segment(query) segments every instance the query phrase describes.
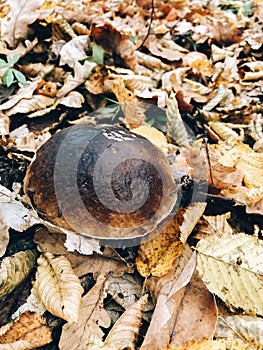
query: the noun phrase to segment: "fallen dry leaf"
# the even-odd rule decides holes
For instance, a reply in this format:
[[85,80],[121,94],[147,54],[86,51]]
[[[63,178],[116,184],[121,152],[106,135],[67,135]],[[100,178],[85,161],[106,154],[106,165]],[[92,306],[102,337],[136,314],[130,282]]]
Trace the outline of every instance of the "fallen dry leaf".
[[136,57],[134,54],[135,50],[135,45],[129,40],[129,36],[126,34],[121,32],[115,28],[109,23],[105,23],[104,25],[97,26],[93,26],[91,30],[91,36],[98,44],[102,46],[107,50],[113,51],[121,57],[127,65],[129,67],[133,70],[136,71],[137,64]]
[[18,252],[12,256],[8,257],[4,257],[1,262],[0,271],[1,278],[0,291],[0,297],[2,298],[11,292],[19,283],[25,279],[33,268],[35,264],[36,259],[36,255],[35,251],[27,250]]
[[77,323],[68,323],[63,326],[62,332],[59,343],[59,349],[64,350],[78,350],[82,348],[87,349],[91,344],[100,342],[104,334],[100,327],[109,328],[111,321],[109,316],[105,310],[103,305],[103,301],[106,296],[107,281],[105,276],[101,275],[100,274],[95,285],[82,299],[80,309],[80,317]]
[[8,349],[22,349],[26,350],[29,349],[34,349],[45,345],[52,342],[51,331],[47,325],[46,327],[46,320],[36,313],[32,313],[27,311],[16,320],[4,326],[0,330],[0,349],[3,349],[1,344],[10,345],[5,348]]
[[246,344],[252,348],[259,348],[263,343],[263,319],[259,317],[246,316],[242,315],[237,315],[229,316],[219,315],[215,336],[218,339],[224,339],[228,343],[236,341],[242,344]]
[[81,294],[83,293],[83,289],[77,276],[75,275],[67,258],[62,256],[56,257],[52,254],[47,252],[41,255],[38,259],[38,264],[35,283],[34,281],[34,287],[43,304],[49,312],[70,322],[77,322],[79,314],[81,299]]
[[260,315],[263,315],[263,281],[262,283],[263,266],[261,257],[263,256],[263,246],[262,241],[253,236],[242,233],[232,235],[225,235],[221,237],[209,237],[199,241],[196,248],[198,252],[197,263],[197,268],[201,277],[211,292],[215,293],[223,300],[236,307],[242,308],[247,312],[254,312]]

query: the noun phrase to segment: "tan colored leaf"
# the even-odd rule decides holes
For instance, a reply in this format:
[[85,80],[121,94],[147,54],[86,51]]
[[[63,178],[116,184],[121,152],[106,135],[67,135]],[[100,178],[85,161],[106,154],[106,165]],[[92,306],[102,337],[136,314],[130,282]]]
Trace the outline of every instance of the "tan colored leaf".
[[[0,330],[0,344],[5,344],[5,345],[10,344],[9,349],[34,349],[38,347],[44,346],[52,341],[51,330],[46,325],[46,320],[36,313],[32,313],[27,311],[16,320],[4,326]],[[24,347],[19,347],[24,344]],[[0,349],[2,349],[1,345],[0,345]]]
[[263,254],[263,243],[255,237],[247,235],[243,233],[232,235],[226,235],[222,237],[212,237],[201,240],[197,245],[198,257],[198,261],[197,268],[201,277],[211,292],[217,294],[222,300],[231,304],[235,307],[241,308],[248,312],[254,312],[260,315],[263,315],[263,262],[262,258]]
[[[142,314],[147,301],[148,296],[144,294],[144,296],[140,298],[137,302],[131,305],[117,321],[107,336],[104,342],[104,350],[108,349],[110,346],[117,350],[121,350],[127,348],[133,348],[136,343],[138,336],[142,318]],[[89,350],[89,347],[86,349]]]
[[58,101],[60,105],[63,105],[67,107],[74,108],[81,108],[81,107],[85,100],[83,96],[83,95],[76,91],[71,91],[67,96],[63,98]]
[[83,289],[78,278],[74,273],[70,264],[67,258],[63,256],[56,257],[52,254],[47,252],[40,256],[38,260],[38,266],[36,276],[36,281],[34,282],[34,286],[43,304],[49,312],[70,322],[77,322],[79,316],[79,312],[81,300],[81,294],[83,293]]
[[8,294],[22,281],[26,278],[34,266],[36,261],[36,252],[29,250],[21,251],[17,253],[10,257],[6,257],[2,259],[0,270],[0,298],[1,298]]
[[241,136],[235,131],[226,123],[219,122],[215,121],[211,121],[208,123],[212,130],[214,131],[218,134],[221,139],[226,141],[230,139],[235,140],[241,140]]
[[172,62],[177,61],[183,58],[185,54],[182,52],[187,52],[184,48],[176,44],[174,41],[170,40],[169,42],[164,38],[158,40],[155,36],[149,36],[145,43],[145,45],[153,55],[159,57],[163,58]]
[[[108,277],[109,285],[107,289],[107,293],[112,297],[112,299],[126,310],[130,306],[134,303],[141,297],[143,292],[142,287],[142,281],[141,277],[136,274],[128,274],[126,273],[121,276],[117,276],[115,277],[111,275]],[[149,309],[147,306],[146,310],[150,310],[152,306],[149,302]]]
[[149,276],[150,274],[154,276],[164,276],[173,266],[175,261],[182,251],[183,245],[203,213],[207,204],[203,203],[195,203],[185,208],[179,208],[174,218],[173,219],[174,214],[172,214],[155,230],[145,238],[141,240],[141,244],[137,254],[136,265],[139,272],[142,276]]
[[207,216],[203,215],[196,227],[196,232],[194,236],[196,238],[200,240],[201,239],[211,235],[220,236],[227,234],[229,235],[233,233],[233,231],[227,220],[230,219],[230,212],[221,215],[209,216]]
[[215,334],[216,339],[223,338],[227,341],[228,345],[230,342],[237,341],[242,344],[246,344],[251,346],[251,348],[259,348],[263,343],[263,318],[240,315],[226,316],[222,315],[218,317],[218,322]]
[[167,103],[167,108],[166,112],[167,118],[167,135],[173,144],[174,143],[178,144],[180,146],[190,147],[189,141],[189,138],[179,110],[177,101],[174,93],[171,93]]
[[228,89],[224,84],[220,84],[214,95],[209,101],[203,108],[204,111],[210,111],[223,101],[228,97],[230,91]]
[[52,105],[54,103],[54,99],[53,98],[42,95],[34,95],[29,99],[21,99],[15,106],[5,112],[9,116],[11,116],[18,113],[24,113],[24,114],[44,109],[45,108]]
[[32,24],[36,20],[39,18],[41,13],[38,11],[41,5],[43,4],[44,0],[26,0],[22,1],[16,0],[8,0],[7,2],[10,7],[10,11],[8,15],[4,19],[2,24],[3,28],[2,37],[9,45],[12,49],[17,43],[21,39],[26,38],[29,31],[28,25]]
[[36,152],[37,149],[51,137],[51,136],[50,132],[46,132],[42,134],[37,135],[31,131],[30,132],[28,128],[24,123],[22,126],[15,129],[9,134],[10,142],[9,147],[14,147],[18,150],[23,151]]
[[9,228],[7,224],[5,224],[0,218],[0,230],[1,234],[0,243],[0,257],[2,257],[4,255],[9,242]]
[[209,339],[211,340],[203,340],[199,342],[190,342],[185,345],[179,347],[170,345],[168,346],[167,350],[227,350],[226,345],[224,342],[224,341],[217,340],[213,340]]
[[80,35],[73,38],[69,41],[64,44],[61,49],[59,53],[60,57],[60,61],[59,63],[60,65],[64,65],[66,64],[72,68],[74,68],[75,64],[76,61],[80,61],[86,58],[87,56],[86,51],[88,48],[89,40],[90,40],[88,35]]
[[1,112],[0,113],[0,135],[1,137],[9,134],[10,120],[9,118],[5,113]]
[[94,287],[82,298],[80,312],[80,317],[77,323],[69,323],[63,326],[63,328],[59,343],[59,348],[62,350],[72,350],[87,349],[90,344],[94,344],[101,343],[101,340],[104,334],[100,327],[108,328],[111,322],[110,318],[106,311],[104,310],[103,301],[107,294],[105,290],[107,289],[107,284],[106,277],[100,274]]
[[0,110],[8,110],[14,107],[20,100],[25,99],[31,99],[33,94],[37,87],[39,83],[42,80],[39,76],[38,78],[25,86],[21,87],[16,93],[16,94],[10,97],[8,101],[0,105]]
[[71,74],[67,75],[64,84],[60,90],[58,90],[57,95],[58,99],[63,97],[80,85],[89,77],[94,67],[96,67],[96,63],[87,61],[85,61],[83,65],[77,61],[76,60],[73,69],[74,67],[74,76]]

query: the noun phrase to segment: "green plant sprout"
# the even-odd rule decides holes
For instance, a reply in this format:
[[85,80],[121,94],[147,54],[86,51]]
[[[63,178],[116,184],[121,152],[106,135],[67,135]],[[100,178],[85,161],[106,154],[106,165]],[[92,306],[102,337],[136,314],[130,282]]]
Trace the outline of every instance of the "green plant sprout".
[[0,69],[7,67],[1,79],[2,84],[8,87],[10,87],[13,83],[18,82],[23,83],[21,84],[26,84],[26,80],[25,76],[21,72],[14,68],[13,68],[16,63],[17,63],[19,59],[19,55],[13,55],[15,56],[8,55],[7,58],[7,62],[2,59],[0,59]]

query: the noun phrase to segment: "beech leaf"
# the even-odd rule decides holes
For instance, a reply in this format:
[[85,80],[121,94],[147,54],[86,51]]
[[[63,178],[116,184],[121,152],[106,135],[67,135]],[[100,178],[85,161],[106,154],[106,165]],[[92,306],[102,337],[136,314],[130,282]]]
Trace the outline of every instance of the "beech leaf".
[[221,237],[210,237],[199,241],[196,248],[198,252],[197,267],[201,277],[211,292],[216,294],[224,301],[238,308],[242,308],[247,312],[254,312],[263,316],[263,263],[262,259],[263,253],[263,243],[255,237],[242,233],[231,235],[225,235]]
[[105,290],[107,286],[106,276],[100,275],[98,278],[96,283],[86,295],[82,298],[80,310],[80,317],[78,321],[74,323],[69,323],[63,326],[62,332],[59,343],[59,349],[64,350],[73,350],[86,349],[93,344],[101,343],[101,340],[104,334],[100,327],[109,328],[111,321],[107,312],[104,310],[103,301],[107,294],[106,294]]
[[79,316],[79,312],[81,300],[81,294],[83,293],[83,289],[78,278],[74,273],[70,264],[67,258],[63,256],[56,257],[52,254],[47,252],[39,257],[36,276],[36,280],[34,283],[34,287],[43,304],[49,312],[70,322],[77,322]]
[[22,281],[26,278],[34,266],[36,259],[36,252],[29,250],[21,251],[17,253],[12,256],[3,258],[0,268],[0,298],[1,298],[8,294]]

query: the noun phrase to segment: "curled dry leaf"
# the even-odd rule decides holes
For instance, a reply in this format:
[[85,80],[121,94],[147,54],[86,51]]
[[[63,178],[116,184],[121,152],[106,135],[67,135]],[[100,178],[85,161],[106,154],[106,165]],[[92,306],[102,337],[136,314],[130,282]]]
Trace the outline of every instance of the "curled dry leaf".
[[34,349],[45,345],[52,342],[51,331],[47,325],[46,327],[46,321],[39,314],[26,311],[16,320],[0,328],[0,349],[2,350],[1,344],[10,345],[5,349],[22,349],[20,350]]
[[203,215],[201,219],[199,221],[196,227],[194,238],[199,239],[199,240],[203,238],[209,237],[213,235],[216,236],[230,235],[234,232],[233,231],[227,220],[230,219],[230,212],[221,215],[209,216]]
[[8,294],[22,281],[26,278],[34,266],[36,261],[36,252],[29,250],[21,251],[17,253],[12,256],[3,258],[1,262],[0,273],[1,278],[0,281],[1,282],[0,287],[0,298],[2,298]]
[[180,146],[190,147],[189,146],[189,138],[179,110],[177,101],[174,93],[171,93],[167,103],[166,116],[167,114],[167,135],[171,142],[176,143]]
[[[142,318],[143,311],[145,307],[147,300],[147,295],[143,295],[138,301],[131,305],[117,321],[107,336],[104,342],[104,346],[101,348],[106,350],[111,348],[115,350],[133,349],[138,337]],[[88,347],[87,350],[93,349]]]
[[17,102],[15,106],[5,111],[6,115],[11,116],[16,114],[19,113],[25,114],[44,109],[45,108],[52,105],[54,103],[54,99],[50,97],[42,95],[34,95],[29,99],[22,99],[18,102]]
[[38,264],[36,276],[36,280],[34,283],[34,287],[43,304],[49,312],[70,322],[77,322],[79,316],[79,312],[81,300],[81,294],[83,293],[83,289],[78,278],[74,273],[70,264],[67,258],[63,256],[56,257],[52,254],[47,252],[38,258]]
[[242,344],[246,344],[251,346],[251,348],[259,348],[263,343],[263,319],[258,317],[239,315],[228,316],[220,315],[218,319],[218,322],[215,334],[215,338],[224,338],[227,343],[233,342],[235,340]]
[[263,264],[262,260],[263,252],[263,243],[255,237],[247,235],[243,233],[232,235],[225,235],[221,237],[210,237],[199,241],[196,248],[198,252],[197,268],[203,281],[205,282],[209,290],[217,295],[224,301],[236,307],[242,308],[247,312],[253,312],[263,316],[263,282],[262,278],[263,272]]
[[91,37],[93,37],[95,41],[105,49],[114,52],[120,56],[124,61],[132,70],[136,71],[137,63],[136,57],[134,53],[136,48],[134,44],[129,40],[131,38],[126,34],[119,31],[115,28],[109,23],[104,23],[106,24],[100,26],[92,27],[91,32]]
[[100,274],[94,287],[82,298],[80,312],[80,316],[78,322],[73,323],[69,323],[63,326],[62,332],[59,343],[59,349],[64,350],[72,350],[87,349],[94,344],[101,344],[102,338],[104,334],[100,327],[108,328],[110,326],[111,320],[103,305],[103,301],[107,294],[105,290],[107,289],[107,284],[106,277]]

